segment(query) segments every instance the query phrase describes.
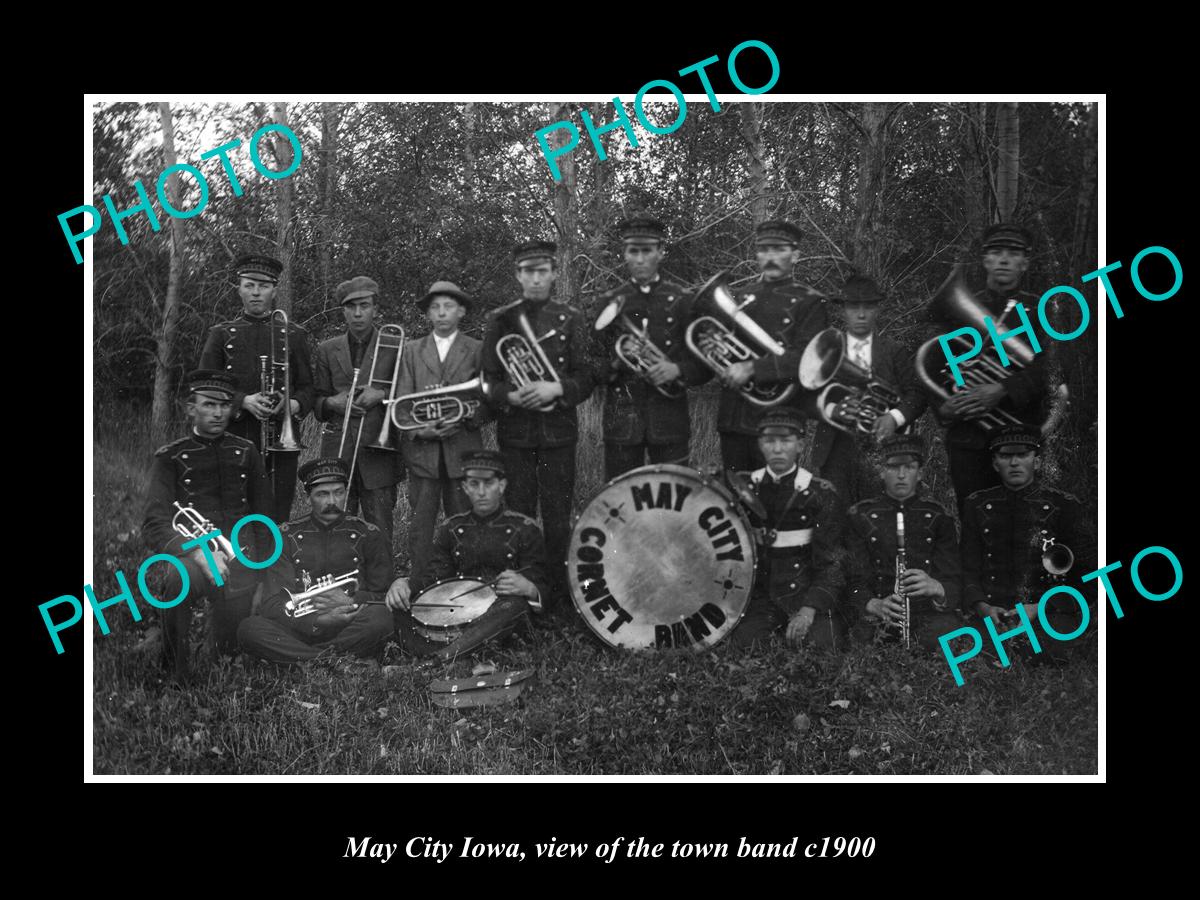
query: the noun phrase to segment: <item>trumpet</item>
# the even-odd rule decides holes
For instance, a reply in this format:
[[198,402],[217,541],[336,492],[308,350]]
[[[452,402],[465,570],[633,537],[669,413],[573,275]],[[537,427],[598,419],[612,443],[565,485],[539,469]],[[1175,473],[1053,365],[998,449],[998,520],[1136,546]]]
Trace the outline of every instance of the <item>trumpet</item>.
[[595,331],[602,331],[619,315],[624,332],[617,338],[614,349],[621,362],[639,377],[654,387],[660,394],[670,399],[677,399],[685,394],[687,386],[678,381],[654,385],[649,376],[649,370],[660,363],[671,361],[667,355],[650,340],[646,320],[640,328],[622,311],[627,299],[622,296],[615,299],[600,313],[595,323]]
[[[264,453],[274,454],[299,452],[304,447],[295,435],[290,405],[290,350],[288,318],[284,310],[276,309],[271,312],[268,331],[273,331],[278,316],[282,318],[283,360],[276,359],[276,342],[273,334],[269,335],[271,356],[260,356],[260,388],[263,395],[270,398],[273,403],[282,403],[278,423],[275,416],[267,416],[261,422],[260,440]],[[277,383],[276,374],[282,368],[282,391]]]
[[[172,517],[172,528],[182,536],[192,541],[201,539],[206,535],[219,530],[192,506],[183,506],[176,500],[174,505],[178,511]],[[208,541],[208,549],[213,553],[219,551],[224,554],[227,560],[232,561],[235,556],[234,549],[228,538],[219,533]]]
[[301,570],[301,577],[304,590],[298,594],[287,590],[289,598],[284,605],[285,614],[295,619],[317,612],[314,601],[318,596],[331,590],[352,584],[356,586],[358,570],[356,569],[341,576],[325,575],[313,581],[307,571]]
[[[452,424],[474,418],[483,399],[493,388],[481,375],[468,381],[404,395],[384,402],[391,404],[390,417],[393,425],[401,432]],[[407,410],[403,409],[402,404],[408,404]]]
[[[554,328],[540,338],[536,337],[524,311],[517,308],[517,322],[522,334],[513,333],[503,336],[496,343],[496,354],[517,389],[534,381],[562,383],[540,343],[558,333]],[[540,412],[552,412],[557,404],[552,402],[538,408]],[[520,306],[522,300],[500,310]]]
[[[957,384],[948,364],[939,366],[939,358],[945,359],[937,337],[922,344],[916,353],[916,372],[926,389],[943,401],[949,400],[955,393],[984,384],[1000,384],[1014,372],[1023,369],[1032,362],[1035,354],[1031,346],[1019,338],[1004,341],[1011,367],[1006,368],[980,355],[959,363],[959,370],[964,382],[961,386]],[[984,320],[990,313],[975,300],[967,288],[961,265],[957,266],[929,302],[929,309],[935,316],[975,327],[981,333],[985,332]],[[996,407],[974,421],[986,432],[990,433],[1008,425],[1022,425],[1022,420],[1007,409]],[[956,336],[949,341],[952,348],[960,352],[967,348],[965,337]]]
[[[370,383],[383,382],[388,384],[388,397],[383,404],[394,404],[396,393],[405,337],[404,329],[398,325],[385,324],[380,327],[372,363]],[[374,376],[375,363],[381,346],[385,349],[396,349],[396,354],[391,379],[387,380]],[[390,445],[390,428],[392,424],[390,416],[385,415],[381,430],[375,442],[367,446],[373,449],[396,452],[399,448]],[[392,344],[384,345],[385,339],[396,341]]]
[[[872,434],[875,421],[899,403],[899,393],[883,381],[871,377],[870,373],[848,358],[845,334],[836,328],[829,328],[819,333],[810,340],[801,357],[798,373],[799,382],[806,389],[820,392],[813,402],[816,414],[829,425],[847,433],[853,433],[854,429],[864,434]],[[843,405],[853,422],[853,429],[825,411],[830,404]]]
[[[726,273],[722,272],[710,279],[696,294],[696,303],[711,298],[712,304],[761,349],[757,352],[740,339],[734,331],[712,316],[700,316],[690,323],[685,333],[685,341],[689,351],[719,376],[724,376],[734,364],[758,359],[767,353],[778,356],[784,355],[786,349],[742,310],[752,302],[751,298],[739,305],[734,299],[725,281]],[[757,386],[752,381],[746,383],[740,391],[747,401],[755,405],[765,407],[781,403],[794,393],[796,385],[788,383],[779,383],[765,387]]]
[[1058,579],[1067,574],[1074,564],[1074,554],[1066,545],[1058,543],[1047,531],[1042,530],[1039,535],[1041,546],[1041,559],[1044,570],[1054,579]]
[[902,618],[899,624],[900,636],[905,648],[910,649],[911,631],[911,605],[909,596],[903,589],[901,583],[902,577],[907,568],[905,541],[905,525],[903,512],[896,512],[897,536],[897,553],[895,561],[895,579],[894,592],[900,600],[903,606]]

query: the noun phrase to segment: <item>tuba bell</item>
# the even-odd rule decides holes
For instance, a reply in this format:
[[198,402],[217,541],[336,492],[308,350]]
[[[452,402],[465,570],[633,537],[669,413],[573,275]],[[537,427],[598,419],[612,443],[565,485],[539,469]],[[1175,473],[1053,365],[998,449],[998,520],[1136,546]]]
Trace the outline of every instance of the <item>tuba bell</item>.
[[[727,272],[721,272],[711,278],[697,292],[695,304],[709,303],[733,324],[734,330],[713,316],[705,315],[696,318],[689,324],[685,333],[685,342],[690,352],[719,376],[724,376],[733,364],[756,360],[768,354],[782,356],[786,351],[782,344],[775,340],[743,310],[752,300],[738,304],[726,284]],[[739,390],[745,399],[754,405],[766,407],[782,403],[796,391],[796,385],[782,382],[766,386],[759,386],[750,381]],[[757,351],[738,337],[735,328],[758,347]]]
[[[815,411],[822,421],[846,433],[853,433],[854,429],[864,434],[872,435],[875,420],[897,405],[900,399],[897,391],[883,381],[872,378],[870,373],[848,357],[846,335],[837,328],[830,328],[820,332],[810,340],[802,355],[798,371],[799,384],[809,391],[819,391],[814,401]],[[852,429],[825,411],[830,404],[845,405],[854,421]]]

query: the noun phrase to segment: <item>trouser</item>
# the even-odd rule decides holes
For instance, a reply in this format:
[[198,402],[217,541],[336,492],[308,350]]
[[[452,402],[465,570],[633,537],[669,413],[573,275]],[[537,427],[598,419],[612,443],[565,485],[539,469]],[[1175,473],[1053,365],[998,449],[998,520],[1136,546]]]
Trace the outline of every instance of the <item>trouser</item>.
[[1000,478],[993,466],[991,452],[986,449],[980,449],[949,445],[947,449],[951,482],[954,488],[960,521],[964,514],[965,501],[972,493],[1000,484]]
[[[940,652],[939,637],[963,626],[963,618],[955,611],[918,610],[914,609],[910,613],[910,643],[918,646],[925,650]],[[851,633],[855,642],[864,643],[872,643],[876,641],[887,643],[894,643],[900,640],[901,633],[899,628],[886,626],[876,618],[863,616],[854,626]]]
[[356,471],[353,484],[348,495],[346,513],[352,515],[358,515],[358,509],[361,501],[361,518],[381,529],[386,537],[389,553],[393,553],[393,515],[398,493],[396,484],[368,489],[363,488],[361,473]]
[[685,440],[664,444],[651,444],[645,442],[633,445],[623,445],[612,443],[605,443],[605,480],[609,481],[621,474],[644,465],[644,455],[648,453],[650,464],[668,463],[679,465],[689,465],[689,443]]
[[[728,639],[731,646],[738,649],[745,649],[766,638],[775,632],[785,630],[790,616],[785,610],[761,594],[753,594],[742,617]],[[810,650],[827,650],[840,653],[847,645],[847,625],[841,613],[835,610],[815,611],[815,617],[803,641],[803,648]]]
[[392,612],[383,605],[369,605],[361,608],[356,617],[334,636],[317,639],[302,637],[280,623],[260,615],[245,619],[236,630],[237,642],[244,651],[260,658],[279,663],[294,663],[312,659],[329,650],[348,653],[365,658],[378,654],[393,632]]
[[847,507],[876,492],[876,484],[866,462],[866,451],[857,436],[837,431],[825,462],[816,474],[833,484],[843,504]]
[[530,620],[530,608],[523,597],[498,597],[481,616],[462,628],[457,637],[447,643],[436,641],[417,633],[412,615],[401,610],[395,613],[395,626],[402,647],[417,656],[431,657],[439,661],[452,661],[457,657],[468,653],[491,641],[498,639],[517,629],[528,629]]
[[[1095,608],[1089,603],[1088,628],[1077,637],[1067,640],[1057,639],[1048,634],[1037,615],[1030,616],[1031,628],[1037,639],[1040,652],[1036,654],[1027,631],[1000,642],[1008,658],[1042,659],[1057,662],[1065,662],[1073,649],[1081,645],[1085,637],[1097,629]],[[1059,594],[1050,598],[1045,605],[1046,618],[1052,630],[1061,635],[1070,635],[1078,629],[1082,621],[1083,613],[1077,601],[1069,595]],[[999,658],[984,621],[977,615],[971,615],[965,623],[977,629],[982,637],[982,653],[991,658]],[[995,628],[1000,637],[1021,626],[1020,619],[1013,617]],[[964,653],[971,645],[961,646],[957,640],[952,646],[952,652]]]
[[444,459],[439,459],[439,478],[430,478],[417,475],[410,470],[408,478],[409,500],[412,511],[408,539],[410,559],[410,572],[415,575],[424,571],[429,561],[439,508],[443,509],[447,518],[455,514],[467,511],[472,507],[461,486],[461,480],[452,478],[447,474]]
[[293,519],[291,512],[297,483],[297,475],[300,453],[296,452],[267,453],[264,462],[272,488],[273,503],[271,517],[276,523],[282,523]]
[[509,507],[527,516],[535,517],[540,500],[542,525],[552,592],[556,596],[551,603],[543,603],[548,613],[565,594],[565,560],[570,538],[570,524],[575,478],[575,444],[564,447],[550,448],[518,448],[501,446],[500,450],[507,472],[508,485],[505,498]]
[[[230,565],[229,576],[222,587],[210,584],[206,576],[207,564],[198,564],[189,556],[180,558],[189,578],[189,593],[180,603],[160,611],[163,633],[163,662],[178,680],[186,680],[190,671],[190,647],[188,638],[194,606],[204,599],[210,601],[210,629],[208,641],[211,650],[223,654],[233,654],[237,649],[237,628],[250,615],[257,579],[254,573],[235,562]],[[168,600],[178,595],[182,586],[178,570],[173,566],[166,566],[165,584],[160,599]]]
[[720,432],[719,437],[723,467],[727,470],[742,471],[752,471],[765,466],[765,460],[758,445],[758,439],[756,435],[746,435],[730,432]]

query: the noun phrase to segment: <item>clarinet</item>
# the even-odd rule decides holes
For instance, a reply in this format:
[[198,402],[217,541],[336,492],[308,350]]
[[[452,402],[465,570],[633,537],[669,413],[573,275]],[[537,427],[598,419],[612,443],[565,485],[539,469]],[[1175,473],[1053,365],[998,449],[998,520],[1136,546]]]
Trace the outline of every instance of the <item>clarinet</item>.
[[894,591],[903,604],[903,613],[900,625],[901,636],[905,648],[910,649],[911,610],[909,597],[902,588],[901,581],[903,574],[907,568],[905,544],[905,528],[903,512],[897,512],[896,516],[897,534],[897,551],[895,563],[895,584]]

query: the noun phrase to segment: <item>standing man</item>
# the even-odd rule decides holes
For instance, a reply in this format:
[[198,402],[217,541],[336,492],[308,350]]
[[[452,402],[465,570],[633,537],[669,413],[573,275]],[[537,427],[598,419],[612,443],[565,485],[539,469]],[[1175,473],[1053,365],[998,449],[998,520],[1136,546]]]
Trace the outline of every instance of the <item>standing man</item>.
[[[350,465],[357,449],[346,508],[347,513],[357,513],[361,502],[362,517],[382,531],[390,549],[393,536],[393,511],[397,498],[397,485],[403,477],[404,469],[400,452],[369,447],[380,436],[386,412],[387,386],[371,385],[371,369],[379,333],[375,324],[378,306],[379,285],[369,277],[358,276],[337,285],[334,298],[342,305],[348,333],[319,343],[316,354],[315,401],[314,412],[317,420],[327,422],[322,433],[321,453],[322,457],[337,457],[341,446],[347,406],[351,406],[348,435],[341,456]],[[386,345],[380,348],[374,374],[378,380],[390,379],[395,368],[397,349]],[[354,399],[349,396],[355,369],[359,370]]]
[[251,441],[262,456],[273,483],[274,508],[268,514],[279,523],[290,518],[295,486],[299,452],[267,452],[261,445],[262,420],[270,418],[278,435],[284,416],[280,371],[276,370],[278,397],[269,397],[262,392],[262,357],[283,361],[285,341],[288,348],[287,364],[293,430],[299,434],[300,421],[314,408],[313,376],[307,330],[290,321],[286,333],[280,321],[272,322],[274,295],[283,264],[267,255],[254,254],[239,257],[233,264],[243,311],[240,317],[211,326],[199,362],[199,368],[225,371],[236,380],[229,432]]
[[[474,398],[480,401],[474,416],[453,424],[432,426],[408,432],[402,446],[408,472],[409,500],[413,513],[409,528],[409,552],[412,572],[422,571],[427,561],[440,506],[448,516],[465,511],[471,506],[461,488],[462,471],[460,458],[463,453],[483,449],[479,427],[491,418],[490,409],[477,391]],[[402,358],[397,397],[467,382],[480,376],[482,341],[459,332],[459,324],[471,305],[471,298],[450,281],[437,281],[418,302],[432,325],[428,335],[408,343]],[[399,414],[410,425],[409,404],[405,404]],[[456,395],[465,401],[471,395]]]
[[[280,526],[285,546],[279,560],[268,572],[264,590],[265,599],[260,614],[243,620],[236,635],[242,649],[255,656],[275,662],[290,663],[309,660],[330,649],[366,658],[379,655],[393,630],[392,615],[381,601],[393,575],[391,551],[380,528],[346,513],[348,464],[337,457],[312,459],[299,472],[310,502],[310,514]],[[305,593],[310,582],[329,575],[335,579],[356,571],[355,585],[330,589],[312,599],[317,612],[298,617],[289,615],[286,608],[290,593]]]
[[[606,296],[611,309],[618,310],[615,320],[604,329],[604,345],[610,365],[604,408],[605,474],[606,481],[645,463],[647,455],[650,463],[688,464],[690,425],[686,386],[707,380],[709,370],[687,352],[683,334],[690,319],[690,303],[684,287],[661,277],[659,267],[666,254],[664,223],[647,216],[635,216],[617,224],[630,280]],[[649,340],[667,358],[648,369],[649,382],[618,359],[613,347],[628,332],[623,318],[647,333]],[[667,397],[658,388],[667,390]]]
[[883,493],[855,504],[849,511],[846,544],[850,559],[850,604],[858,610],[861,617],[855,628],[856,639],[868,641],[875,637],[880,623],[889,625],[894,635],[904,615],[904,604],[896,592],[899,516],[903,521],[906,564],[899,586],[909,600],[909,640],[926,649],[938,650],[938,636],[960,626],[961,576],[956,524],[937,502],[922,495],[920,489],[922,470],[926,456],[924,442],[917,435],[892,435],[881,440],[880,450]]
[[[722,379],[723,386],[718,413],[718,426],[724,468],[741,471],[760,468],[763,461],[759,450],[757,424],[764,408],[749,403],[739,391],[751,379],[760,384],[797,381],[799,360],[809,340],[829,325],[825,298],[814,289],[794,279],[794,269],[800,257],[799,244],[805,233],[796,226],[783,220],[770,220],[756,226],[755,251],[761,278],[739,290],[735,296],[741,309],[786,349],[783,357],[764,352],[757,360],[735,363]],[[816,427],[811,464],[817,469],[825,464],[836,430],[820,421]],[[801,405],[798,397],[790,402]]]
[[[948,424],[946,441],[951,479],[961,515],[965,515],[966,499],[974,492],[998,484],[997,477],[988,448],[988,432],[975,420],[1001,405],[1035,430],[1045,418],[1043,401],[1047,393],[1046,353],[1045,347],[1024,369],[1009,366],[1007,376],[999,383],[981,384],[958,391],[936,409],[939,420]],[[1037,308],[1038,297],[1019,288],[1029,264],[1028,255],[1032,248],[1032,237],[1025,228],[1011,224],[996,224],[987,228],[982,236],[983,266],[987,274],[987,286],[975,295],[975,300],[983,306],[1001,334],[1022,324],[1014,307],[1020,302],[1027,311]],[[995,351],[989,344],[981,352],[995,360]],[[952,323],[943,330],[949,331],[958,326]]]
[[857,502],[863,494],[863,482],[867,481],[864,454],[867,444],[914,424],[926,409],[928,401],[916,377],[912,354],[876,330],[876,322],[884,296],[873,279],[862,275],[854,275],[847,279],[841,292],[829,299],[841,305],[844,320],[847,358],[874,379],[886,384],[899,395],[899,401],[890,409],[875,418],[870,438],[857,431],[857,409],[854,403],[842,403],[825,410],[826,415],[851,429],[853,433],[835,431],[822,475],[834,484],[846,505]]
[[[533,517],[540,505],[550,567],[552,593],[564,594],[566,550],[570,535],[570,522],[575,476],[575,449],[578,431],[576,407],[591,394],[596,380],[588,355],[588,331],[581,311],[550,296],[558,276],[555,242],[531,241],[514,247],[516,275],[522,291],[522,299],[492,311],[484,341],[483,368],[490,381],[502,383],[489,398],[497,414],[497,440],[513,489],[508,501],[515,511]],[[535,355],[544,356],[554,371],[518,387],[497,352],[497,345],[504,336],[516,334],[527,340],[531,333],[538,347],[529,347]]]
[[[240,622],[251,614],[253,595],[258,582],[257,572],[217,551],[210,566],[201,547],[184,551],[181,546],[189,541],[171,526],[178,505],[192,508],[232,541],[232,527],[250,512],[270,517],[273,502],[261,459],[253,443],[227,431],[239,383],[226,371],[198,370],[187,375],[189,434],[157,450],[148,476],[142,533],[150,550],[180,557],[189,577],[189,593],[180,603],[162,611],[163,661],[177,682],[187,682],[190,673],[188,633],[194,604],[203,597],[212,603],[210,642],[218,653],[232,653],[236,648],[236,631]],[[254,523],[241,529],[236,537],[249,559],[265,560],[272,544]],[[167,566],[167,583],[162,597],[177,597],[182,586],[177,568]]]
[[843,614],[836,606],[845,582],[839,551],[844,511],[831,484],[799,466],[806,421],[798,411],[787,407],[768,409],[758,423],[760,451],[767,465],[750,473],[750,483],[763,508],[750,514],[757,520],[760,557],[753,594],[741,620],[730,636],[734,646],[744,647],[782,627],[789,643],[836,651],[844,645],[847,630]]
[[[420,653],[437,650],[442,658],[452,658],[503,632],[530,612],[541,613],[550,584],[542,535],[533,519],[505,507],[504,498],[508,483],[502,455],[495,451],[483,450],[463,453],[461,464],[464,474],[462,488],[470,503],[470,511],[448,517],[437,530],[428,564],[415,571],[411,579],[398,578],[387,591],[387,605],[396,612],[397,622],[406,646]],[[434,583],[445,578],[473,578],[492,584],[498,597],[489,609],[467,627],[459,640],[441,649],[411,633],[411,621],[407,614],[413,597]]]
[[[1035,426],[1005,426],[990,442],[993,467],[1002,484],[973,493],[965,502],[961,551],[965,610],[990,618],[1000,633],[1020,624],[1015,605],[1021,603],[1030,622],[1037,622],[1037,606],[1043,592],[1058,580],[1072,583],[1095,568],[1095,545],[1082,532],[1083,513],[1080,501],[1072,495],[1039,482],[1041,435]],[[1059,594],[1047,601],[1047,618],[1058,633],[1071,633],[1078,627],[1082,615],[1074,599]],[[1045,554],[1054,544],[1070,549],[1074,560],[1060,572],[1049,573]],[[1065,645],[1041,636],[1040,646],[1054,655]]]

